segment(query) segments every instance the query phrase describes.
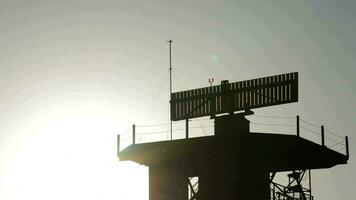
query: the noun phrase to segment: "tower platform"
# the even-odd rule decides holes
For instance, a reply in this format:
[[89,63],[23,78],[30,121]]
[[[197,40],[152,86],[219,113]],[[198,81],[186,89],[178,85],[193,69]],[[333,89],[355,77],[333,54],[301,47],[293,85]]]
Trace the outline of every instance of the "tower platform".
[[274,172],[328,168],[347,163],[348,156],[327,148],[327,147],[310,141],[296,135],[280,134],[273,134],[250,132],[249,122],[244,116],[236,114],[234,115],[226,115],[215,118],[214,136],[201,137],[130,145],[119,153],[119,160],[124,161],[132,161],[149,167],[149,184],[150,200],[183,200],[188,199],[188,183],[189,177],[199,177],[199,191],[193,199],[211,200],[224,199],[242,199],[263,200],[270,199],[270,173]]
[[[329,168],[341,164],[347,164],[348,157],[343,154],[316,143],[310,141],[301,137],[289,134],[276,134],[251,132],[250,134],[240,138],[240,144],[234,144],[241,146],[241,150],[248,155],[244,160],[252,165],[257,165],[264,163],[269,170],[274,172],[285,171],[290,171],[296,169],[314,169]],[[218,151],[223,154],[233,151],[219,145],[217,136],[206,136],[203,137],[146,143],[140,144],[133,144],[123,150],[119,154],[120,161],[132,161],[146,166],[159,165],[169,162],[188,163],[190,166],[192,162],[206,167],[213,158],[213,156],[223,156],[213,154],[213,152]],[[226,138],[227,142],[231,142],[227,140],[234,138]],[[199,172],[191,172],[191,174],[196,174]]]

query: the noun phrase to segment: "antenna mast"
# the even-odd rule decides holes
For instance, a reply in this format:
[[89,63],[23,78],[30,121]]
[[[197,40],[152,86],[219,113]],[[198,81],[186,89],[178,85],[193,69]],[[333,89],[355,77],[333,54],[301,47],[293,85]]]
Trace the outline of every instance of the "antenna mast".
[[[172,42],[171,38],[168,42],[169,42],[169,64],[170,80],[170,100],[171,102],[172,88],[172,63],[171,48],[173,40]],[[172,121],[171,112],[171,108],[169,108],[170,112],[170,137],[171,141],[173,139],[172,136]]]

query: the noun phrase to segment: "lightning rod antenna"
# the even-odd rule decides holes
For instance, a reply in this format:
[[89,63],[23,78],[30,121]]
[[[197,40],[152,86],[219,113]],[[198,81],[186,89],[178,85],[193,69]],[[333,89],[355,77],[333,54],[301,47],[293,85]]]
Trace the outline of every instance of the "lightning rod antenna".
[[[170,102],[169,106],[171,104],[172,88],[172,58],[171,49],[173,40],[172,42],[171,38],[168,42],[169,42],[169,64],[170,80]],[[170,116],[170,137],[171,141],[173,139],[172,134],[172,122],[171,111],[171,107],[169,108],[170,114],[169,112]]]

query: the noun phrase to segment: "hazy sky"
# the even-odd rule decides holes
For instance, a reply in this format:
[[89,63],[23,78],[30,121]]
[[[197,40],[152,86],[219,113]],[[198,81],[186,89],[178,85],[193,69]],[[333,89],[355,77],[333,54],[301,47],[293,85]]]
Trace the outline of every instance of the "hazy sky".
[[119,163],[116,157],[116,135],[132,124],[166,122],[168,118],[168,89],[167,85],[168,51],[166,40],[173,38],[174,91],[209,85],[207,79],[213,76],[217,83],[225,79],[235,81],[276,74],[298,71],[300,78],[300,99],[298,103],[255,110],[257,114],[288,116],[300,115],[311,122],[322,124],[341,135],[350,135],[351,155],[349,164],[326,170],[313,171],[313,189],[316,200],[354,199],[356,137],[355,133],[356,71],[356,4],[354,0],[305,0],[191,1],[114,1],[64,0],[60,1],[0,0],[0,200],[39,199],[135,200],[148,199],[147,168],[131,163]]

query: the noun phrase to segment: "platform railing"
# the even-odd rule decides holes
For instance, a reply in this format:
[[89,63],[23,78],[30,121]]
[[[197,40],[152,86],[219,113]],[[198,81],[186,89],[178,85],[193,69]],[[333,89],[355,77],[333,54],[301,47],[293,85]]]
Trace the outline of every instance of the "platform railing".
[[[156,124],[135,124],[125,131],[119,135],[117,140],[118,144],[118,149],[122,150],[123,149],[133,144],[152,142],[165,141],[171,140],[170,137],[170,132],[169,123],[160,123]],[[181,121],[173,122],[173,131],[172,129],[173,136],[173,140],[190,138],[197,137],[201,137],[210,136],[214,135],[214,121],[209,119],[195,119],[197,120]]]
[[[306,133],[309,133],[317,136],[320,137],[320,142],[316,142],[318,143],[322,146],[331,149],[340,153],[342,153],[348,157],[349,157],[349,149],[348,136],[342,136],[333,132],[328,129],[323,125],[319,126],[315,124],[302,119],[298,116],[297,117],[297,130],[303,130],[305,134]],[[297,131],[297,136],[300,137],[300,132],[298,133]],[[305,137],[307,136],[302,135]]]
[[[250,115],[249,118],[251,126],[261,126],[265,129],[267,127],[277,127],[279,132],[281,127],[286,127],[292,132],[294,131],[290,128],[295,128],[296,136],[306,139],[319,144],[325,147],[344,154],[349,158],[349,143],[347,135],[344,137],[333,132],[328,129],[323,125],[318,125],[309,122],[297,115],[296,117],[288,117],[266,116]],[[133,125],[128,130],[117,136],[118,148],[118,152],[128,146],[132,144],[170,140],[170,134],[169,123],[163,123],[159,124],[139,125]],[[178,121],[173,123],[174,127],[172,131],[175,139],[185,139],[193,137],[206,136],[214,135],[214,127],[213,120],[209,119],[196,119],[192,120]],[[271,119],[278,120],[278,122],[268,123],[256,121],[257,118],[266,118],[270,121]],[[279,122],[284,120],[281,119],[283,118],[289,121],[295,119],[294,124],[293,122],[283,123]],[[192,131],[195,135],[191,135]]]

